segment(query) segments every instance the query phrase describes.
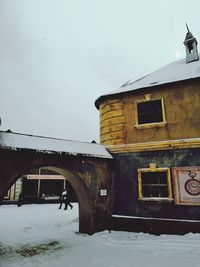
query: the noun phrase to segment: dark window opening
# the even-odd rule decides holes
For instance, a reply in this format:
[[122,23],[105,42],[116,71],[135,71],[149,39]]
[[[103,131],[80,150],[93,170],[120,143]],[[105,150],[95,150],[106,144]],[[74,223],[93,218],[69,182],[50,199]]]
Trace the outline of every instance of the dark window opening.
[[60,196],[62,193],[64,186],[64,180],[40,180],[40,194],[45,194],[45,196]]
[[162,105],[162,101],[160,100],[154,100],[145,102],[139,103],[137,103],[138,119],[138,124],[152,123],[159,122],[163,122]]
[[192,53],[193,49],[193,42],[189,42],[188,45],[189,53]]
[[23,178],[23,183],[22,192],[23,196],[37,196],[38,186],[38,180],[29,180],[25,178]]
[[160,198],[165,197],[169,197],[168,189],[167,172],[143,172],[141,173],[142,181],[142,196],[145,197],[158,197]]

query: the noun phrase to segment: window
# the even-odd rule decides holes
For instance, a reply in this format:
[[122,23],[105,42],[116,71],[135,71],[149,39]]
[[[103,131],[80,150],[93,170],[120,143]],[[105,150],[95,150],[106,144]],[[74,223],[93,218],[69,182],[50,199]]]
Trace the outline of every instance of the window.
[[164,107],[164,101],[162,97],[161,99],[157,99],[151,100],[153,99],[148,99],[136,101],[136,128],[144,128],[159,127],[163,127],[166,125],[166,121]]
[[154,201],[163,200],[172,200],[172,193],[170,176],[170,172],[169,168],[156,168],[154,164],[153,167],[148,168],[144,169],[139,169],[138,172],[138,182],[139,196],[139,200],[150,200]]

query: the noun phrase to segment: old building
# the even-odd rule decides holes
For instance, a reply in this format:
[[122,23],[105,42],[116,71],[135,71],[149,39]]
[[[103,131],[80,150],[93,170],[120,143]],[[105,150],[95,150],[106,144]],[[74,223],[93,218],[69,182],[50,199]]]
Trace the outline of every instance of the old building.
[[37,197],[44,195],[58,195],[67,181],[71,184],[79,203],[79,226],[80,232],[90,234],[100,230],[111,229],[139,231],[147,231],[153,233],[175,233],[200,232],[200,63],[197,48],[197,40],[188,29],[184,42],[186,54],[184,59],[174,62],[154,72],[135,81],[129,81],[118,89],[110,93],[100,96],[95,103],[100,112],[100,144],[82,142],[13,133],[9,131],[0,133],[0,150],[2,159],[0,163],[1,175],[0,200],[21,174],[34,168],[40,168],[59,173],[58,177],[53,176],[48,179],[42,174],[33,173],[19,180],[16,186],[18,193],[20,188],[26,191],[26,196],[32,194]]
[[118,89],[108,94],[101,96],[96,100],[95,105],[100,111],[100,140],[112,154],[114,158],[112,188],[112,227],[117,229],[144,230],[155,232],[160,229],[162,220],[162,231],[177,232],[177,225],[181,226],[184,233],[189,223],[194,223],[190,229],[195,231],[200,221],[200,63],[197,48],[197,41],[188,29],[184,42],[186,53],[186,58],[172,63],[154,72],[135,81],[130,81]]

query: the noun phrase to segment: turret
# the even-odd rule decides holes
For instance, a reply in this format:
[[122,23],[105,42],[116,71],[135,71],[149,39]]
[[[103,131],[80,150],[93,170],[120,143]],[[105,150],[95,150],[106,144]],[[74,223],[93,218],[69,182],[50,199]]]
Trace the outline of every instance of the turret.
[[185,38],[184,43],[186,50],[186,63],[188,63],[199,60],[198,50],[197,49],[197,45],[198,43],[196,39],[192,34],[189,29],[187,23],[186,26],[188,31]]

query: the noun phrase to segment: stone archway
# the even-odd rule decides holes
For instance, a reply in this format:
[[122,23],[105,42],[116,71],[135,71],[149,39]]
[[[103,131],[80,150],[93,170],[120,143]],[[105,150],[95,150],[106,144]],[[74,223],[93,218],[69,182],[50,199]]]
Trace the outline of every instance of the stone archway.
[[[79,206],[79,231],[80,233],[93,234],[94,232],[93,217],[93,207],[91,193],[90,193],[88,188],[85,183],[82,179],[81,176],[66,169],[61,167],[49,166],[40,166],[41,169],[45,169],[53,171],[65,177],[72,187],[77,197]],[[20,172],[20,174],[15,176],[10,179],[9,183],[9,187],[16,182],[20,175],[24,173]],[[27,174],[27,169],[26,172]]]
[[[17,180],[21,176],[29,170],[37,168],[45,168],[56,172],[64,176],[74,190],[77,196],[79,204],[79,230],[81,233],[94,234],[92,233],[107,229],[110,217],[111,193],[110,186],[111,174],[107,159],[102,159],[85,157],[74,155],[71,156],[63,154],[41,153],[33,151],[24,150],[19,151],[3,150],[0,149],[0,155],[1,159],[0,164],[0,201],[9,189]],[[106,191],[106,195],[101,195],[101,190]]]

